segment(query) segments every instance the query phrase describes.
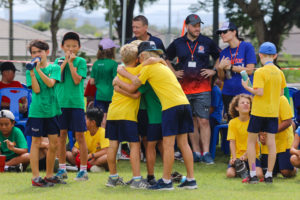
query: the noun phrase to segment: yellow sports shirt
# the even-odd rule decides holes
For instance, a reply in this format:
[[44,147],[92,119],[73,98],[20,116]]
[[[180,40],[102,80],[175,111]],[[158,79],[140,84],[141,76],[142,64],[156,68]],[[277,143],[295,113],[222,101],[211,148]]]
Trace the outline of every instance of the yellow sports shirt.
[[[109,147],[109,139],[105,138],[105,129],[101,127],[100,127],[96,133],[96,134],[92,136],[89,131],[87,131],[84,133],[85,139],[87,145],[88,151],[88,153],[95,153],[101,150],[102,149]],[[74,146],[79,149],[79,146],[77,141]]]
[[[112,97],[112,101],[109,107],[107,115],[107,120],[124,120],[133,121],[137,122],[137,116],[139,108],[140,102],[140,98],[136,99],[131,98],[114,91],[114,93]],[[126,67],[126,70],[130,73],[134,75],[138,75],[141,70],[142,65],[138,65],[137,67]],[[118,74],[117,75],[120,79],[121,80],[127,83],[131,83],[132,82],[128,79]]]
[[263,88],[264,94],[260,96],[255,95],[253,99],[251,114],[255,116],[264,117],[278,117],[279,113],[279,101],[281,90],[286,87],[286,83],[284,75],[282,71],[272,64],[268,64],[260,68],[255,71],[254,76],[253,88]]
[[[230,120],[228,126],[228,132],[227,139],[228,141],[233,140],[235,140],[236,146],[236,158],[240,158],[243,154],[244,155],[247,150],[247,144],[248,134],[247,130],[249,122],[249,120],[245,121],[241,121],[238,117],[235,118]],[[259,146],[257,142],[256,147],[256,156],[258,159],[259,155]]]
[[139,78],[143,85],[148,79],[148,81],[152,87],[158,97],[160,101],[162,106],[162,110],[166,110],[172,107],[189,104],[189,102],[173,72],[166,66],[160,63],[156,63],[156,64],[144,66],[140,72],[140,74]]
[[[287,151],[286,150],[291,148],[294,138],[292,125],[291,127],[290,125],[289,127],[281,132],[280,132],[275,135],[276,149],[276,153],[279,153]],[[279,124],[283,122],[282,121],[289,119],[291,119],[293,116],[292,110],[290,106],[286,97],[285,96],[281,96],[280,98],[279,115],[278,122]],[[262,154],[268,154],[268,149],[266,145],[262,145],[261,150]]]

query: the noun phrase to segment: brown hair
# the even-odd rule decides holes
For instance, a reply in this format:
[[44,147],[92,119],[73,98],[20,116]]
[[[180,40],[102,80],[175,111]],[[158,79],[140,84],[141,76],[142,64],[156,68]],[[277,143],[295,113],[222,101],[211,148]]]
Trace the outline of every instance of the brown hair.
[[106,58],[111,59],[115,59],[115,47],[109,49],[105,49],[105,51],[102,46],[103,45],[99,45],[97,55],[97,59],[104,59]]
[[141,15],[139,15],[135,17],[134,16],[133,21],[141,21],[143,25],[148,25],[148,20],[145,16]]
[[46,41],[36,39],[36,40],[31,41],[28,47],[29,52],[32,53],[31,50],[32,47],[35,47],[39,49],[47,51],[48,49],[49,51],[49,47],[48,43],[44,42]]
[[236,109],[236,108],[238,105],[239,101],[241,98],[245,98],[249,100],[250,102],[250,109],[249,113],[251,111],[252,103],[252,96],[251,96],[247,94],[240,94],[236,96],[235,96],[232,100],[229,106],[229,113],[232,118],[238,117],[239,116],[239,112]]

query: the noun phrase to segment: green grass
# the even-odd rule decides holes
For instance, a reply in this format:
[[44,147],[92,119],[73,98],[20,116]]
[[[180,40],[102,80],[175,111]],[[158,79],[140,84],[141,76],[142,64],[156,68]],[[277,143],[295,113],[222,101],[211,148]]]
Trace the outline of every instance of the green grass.
[[[218,152],[215,165],[208,166],[201,163],[195,163],[195,175],[199,189],[190,191],[176,189],[173,191],[159,191],[133,190],[128,187],[106,188],[105,185],[109,173],[101,173],[95,174],[89,173],[89,181],[85,182],[77,182],[73,180],[75,173],[69,173],[68,185],[57,185],[52,188],[33,188],[31,185],[31,173],[27,172],[18,174],[14,173],[0,173],[0,200],[14,200],[21,199],[28,200],[35,199],[43,200],[54,199],[69,200],[84,199],[121,200],[136,200],[153,200],[164,199],[174,200],[178,199],[182,200],[219,199],[236,199],[240,200],[255,199],[298,199],[300,196],[299,188],[300,184],[300,177],[289,179],[285,179],[281,177],[275,178],[274,183],[271,185],[260,183],[256,185],[242,184],[240,179],[236,178],[232,179],[226,179],[225,174],[227,167],[228,156],[223,155],[223,153]],[[131,179],[131,173],[129,161],[119,161],[118,166],[119,173],[126,180]],[[173,169],[181,173],[185,174],[185,169],[183,163],[175,161]],[[162,163],[160,158],[156,166],[156,177],[162,176]],[[144,177],[146,174],[146,168],[143,162],[141,168]],[[41,176],[45,175],[42,171]]]

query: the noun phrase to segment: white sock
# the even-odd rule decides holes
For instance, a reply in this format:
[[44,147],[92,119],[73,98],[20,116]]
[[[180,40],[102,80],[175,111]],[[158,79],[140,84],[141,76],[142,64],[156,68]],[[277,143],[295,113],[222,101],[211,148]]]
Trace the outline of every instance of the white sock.
[[190,182],[190,181],[194,181],[196,179],[194,178],[187,178],[186,180]]
[[272,177],[272,172],[267,171],[265,175],[265,178]]
[[200,157],[201,155],[201,153],[199,152],[195,152],[196,155]]
[[66,169],[66,163],[62,164],[59,164],[59,169],[67,170]]
[[168,184],[172,181],[170,179],[168,180],[163,178],[164,183]]
[[203,152],[203,156],[204,156],[210,152]]
[[256,171],[250,171],[250,177],[252,177],[256,176]]
[[80,171],[87,171],[87,165],[80,165]]

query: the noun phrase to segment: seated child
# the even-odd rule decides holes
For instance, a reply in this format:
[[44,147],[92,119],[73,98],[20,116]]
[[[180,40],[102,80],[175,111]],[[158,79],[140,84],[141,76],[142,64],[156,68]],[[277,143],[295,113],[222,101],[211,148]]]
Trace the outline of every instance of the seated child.
[[[105,136],[105,129],[101,127],[101,123],[103,118],[103,111],[99,108],[95,107],[93,108],[89,108],[86,113],[86,118],[87,130],[84,134],[88,150],[88,162],[91,166],[90,170],[93,172],[96,172],[108,169],[107,160],[107,152],[109,145],[109,140]],[[74,164],[80,165],[80,163],[76,163],[76,158],[79,153],[79,146],[77,141],[72,149],[72,152],[68,151],[66,155],[68,160],[71,164],[76,165]]]
[[5,155],[6,157],[5,169],[8,170],[10,166],[19,166],[15,168],[18,171],[22,171],[22,165],[27,166],[30,160],[28,150],[27,143],[25,138],[21,130],[18,128],[14,126],[15,122],[15,118],[12,112],[8,110],[1,110],[0,113],[0,153],[1,155]]
[[[280,100],[280,104],[278,126],[278,132],[275,136],[276,148],[276,159],[274,168],[273,175],[280,173],[286,178],[295,176],[296,170],[290,161],[291,157],[290,150],[293,142],[293,138],[292,117],[293,117],[292,110],[290,106],[286,97],[281,95]],[[266,145],[266,141],[267,133],[260,133],[260,140],[262,145],[261,148],[261,164],[263,169],[267,169],[268,165],[268,149]]]
[[300,127],[298,127],[295,131],[294,140],[290,150],[291,157],[290,160],[293,166],[297,168],[300,168],[300,152],[299,148],[300,142]]
[[[247,153],[247,144],[248,134],[247,130],[249,122],[252,99],[250,95],[245,94],[241,94],[234,97],[229,106],[229,112],[232,118],[229,122],[227,140],[230,140],[230,145],[231,157],[226,174],[228,178],[236,177],[236,170],[234,167],[234,162],[238,159],[246,162],[247,169],[249,167]],[[259,147],[257,142],[256,147],[256,171],[258,178],[263,178],[262,168],[260,167],[259,154]]]

